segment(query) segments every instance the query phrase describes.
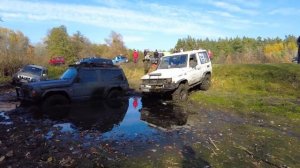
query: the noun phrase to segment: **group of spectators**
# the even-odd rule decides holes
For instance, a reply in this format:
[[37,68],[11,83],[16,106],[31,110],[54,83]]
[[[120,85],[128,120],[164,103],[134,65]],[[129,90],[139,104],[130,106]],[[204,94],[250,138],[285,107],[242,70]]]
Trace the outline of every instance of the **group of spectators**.
[[143,61],[144,65],[144,73],[146,74],[148,73],[150,68],[152,64],[158,64],[159,56],[159,54],[157,50],[156,49],[153,53],[153,60],[155,61],[151,61],[151,58],[150,51],[146,49],[144,51],[144,57]]
[[[144,68],[144,72],[145,74],[148,73],[150,68],[152,64],[158,64],[158,62],[160,55],[158,51],[156,49],[153,53],[153,57],[151,56],[151,52],[147,49],[145,49],[143,54],[144,54],[143,60]],[[137,63],[139,58],[139,54],[137,50],[134,50],[133,55],[133,59],[134,63]]]

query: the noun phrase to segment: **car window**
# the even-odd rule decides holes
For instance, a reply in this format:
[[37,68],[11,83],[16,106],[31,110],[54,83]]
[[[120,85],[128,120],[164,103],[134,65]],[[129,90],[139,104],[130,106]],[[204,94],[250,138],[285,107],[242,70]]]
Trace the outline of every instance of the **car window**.
[[30,66],[25,66],[22,70],[22,72],[30,73],[36,75],[41,75],[42,71],[42,69],[36,67]]
[[194,67],[197,66],[198,63],[197,62],[196,55],[195,54],[191,54],[190,57],[189,61],[189,65],[190,67]]
[[82,69],[79,71],[79,75],[80,83],[90,83],[97,82],[97,74],[95,70],[89,69]]
[[206,52],[199,52],[198,55],[199,59],[202,65],[203,64],[210,62],[209,61],[209,60],[208,56]]
[[162,57],[161,61],[158,67],[158,69],[165,69],[178,68],[182,68],[187,66],[187,54],[183,54],[185,55],[180,55],[170,56]]
[[77,72],[76,68],[71,68],[67,69],[61,76],[60,79],[65,80],[70,80],[75,78],[77,74]]
[[123,81],[124,79],[123,73],[120,70],[116,69],[105,69],[107,70],[102,70],[100,74],[101,77],[103,81]]

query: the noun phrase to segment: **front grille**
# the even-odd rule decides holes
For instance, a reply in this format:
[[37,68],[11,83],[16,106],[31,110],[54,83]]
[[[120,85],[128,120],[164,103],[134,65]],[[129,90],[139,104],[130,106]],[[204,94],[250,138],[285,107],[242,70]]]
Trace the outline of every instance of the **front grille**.
[[20,74],[19,79],[22,79],[30,81],[31,79],[32,78],[25,76],[21,75]]
[[168,84],[168,80],[166,79],[144,79],[143,82],[144,85],[163,85]]

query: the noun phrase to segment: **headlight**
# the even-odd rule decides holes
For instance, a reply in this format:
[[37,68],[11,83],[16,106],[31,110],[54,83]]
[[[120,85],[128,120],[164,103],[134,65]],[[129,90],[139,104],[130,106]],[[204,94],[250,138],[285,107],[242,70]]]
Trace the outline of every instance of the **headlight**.
[[142,84],[146,84],[150,82],[146,82],[149,80],[145,79],[142,79]]

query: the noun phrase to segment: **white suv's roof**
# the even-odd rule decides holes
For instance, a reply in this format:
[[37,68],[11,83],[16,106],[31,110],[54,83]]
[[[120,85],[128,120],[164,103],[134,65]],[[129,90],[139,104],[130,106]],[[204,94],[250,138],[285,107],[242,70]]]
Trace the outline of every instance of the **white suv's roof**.
[[194,50],[186,51],[175,53],[169,55],[165,55],[168,56],[176,55],[189,54],[199,52],[206,52],[206,50],[202,49],[198,49],[200,50]]

